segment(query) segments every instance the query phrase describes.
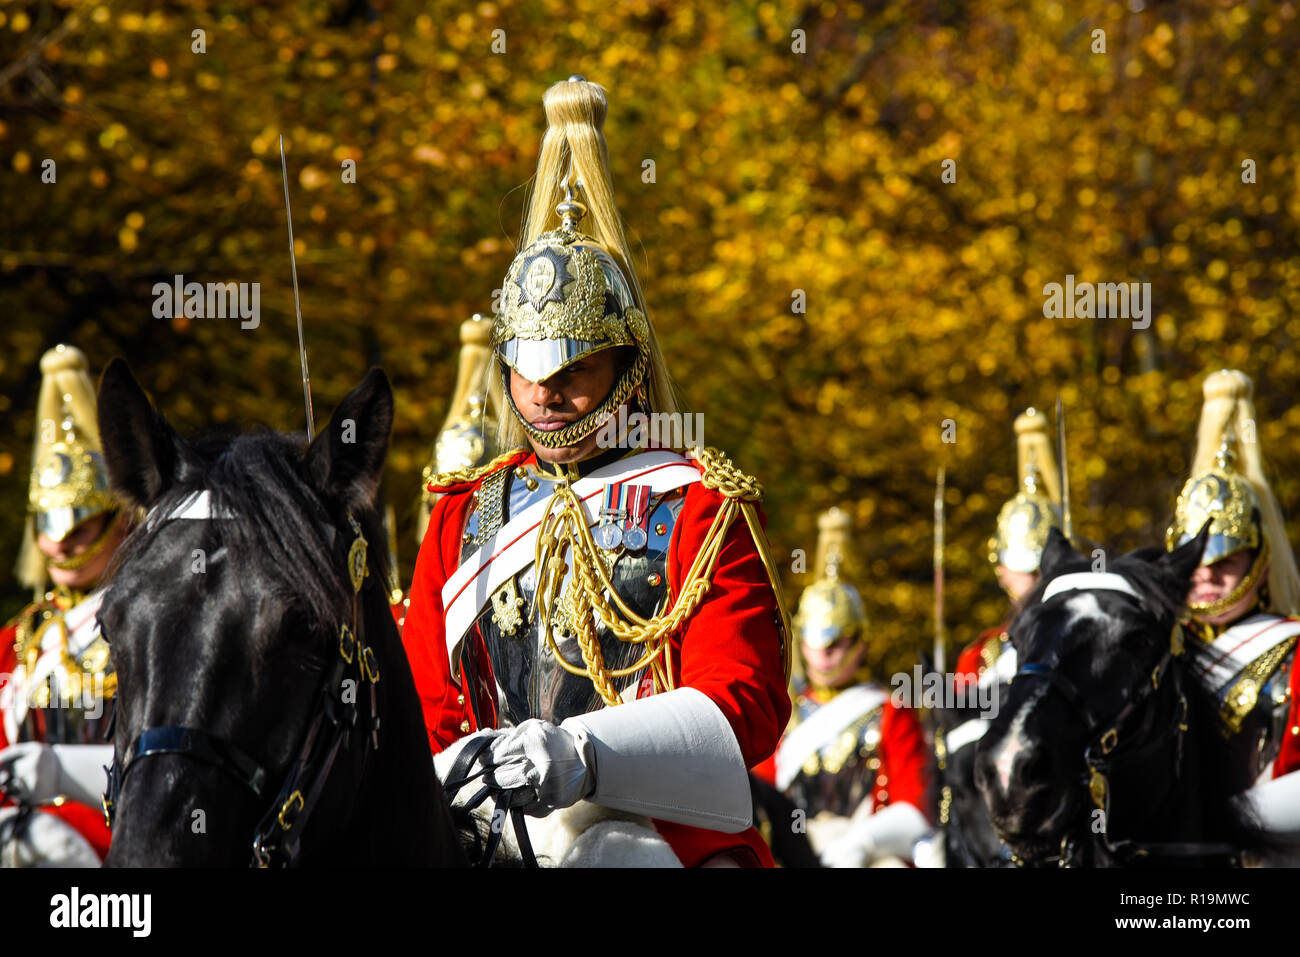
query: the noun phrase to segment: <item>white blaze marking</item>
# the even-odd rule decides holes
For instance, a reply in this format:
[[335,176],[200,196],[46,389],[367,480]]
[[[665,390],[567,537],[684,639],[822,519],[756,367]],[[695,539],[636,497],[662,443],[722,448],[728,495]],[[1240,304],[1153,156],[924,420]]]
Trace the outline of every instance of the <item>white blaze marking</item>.
[[1037,688],[1018,710],[1005,737],[999,745],[995,763],[1001,789],[1004,793],[1009,791],[1012,772],[1016,756],[1022,751],[1028,749],[1028,743],[1024,735],[1024,725],[1028,715],[1044,693],[1045,688]]
[[1088,593],[1080,593],[1070,598],[1065,604],[1070,614],[1065,627],[1067,631],[1073,629],[1082,621],[1095,621],[1108,624],[1111,619],[1101,608],[1095,595]]

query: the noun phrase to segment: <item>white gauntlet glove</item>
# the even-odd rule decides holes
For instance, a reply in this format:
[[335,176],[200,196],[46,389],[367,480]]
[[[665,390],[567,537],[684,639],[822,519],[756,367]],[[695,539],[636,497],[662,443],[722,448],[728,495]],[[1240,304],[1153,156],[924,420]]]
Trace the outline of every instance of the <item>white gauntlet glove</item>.
[[594,770],[594,789],[589,800],[598,805],[662,820],[729,833],[739,833],[751,826],[753,805],[747,770],[735,733],[717,705],[704,693],[688,686],[567,719],[561,727],[581,741],[586,764]]
[[555,810],[568,807],[590,794],[595,784],[588,744],[569,732],[545,721],[530,719],[516,727],[500,730],[483,730],[461,739],[434,757],[436,775],[445,783],[462,751],[486,738],[491,741],[462,776],[479,775],[476,781],[466,784],[463,793],[467,799],[484,784],[515,792],[509,805],[536,816],[545,816]]
[[1284,841],[1300,843],[1300,771],[1294,771],[1281,777],[1256,786],[1237,796],[1233,801],[1239,805],[1245,805],[1257,819],[1265,832]]
[[864,867],[884,857],[895,857],[910,860],[914,845],[931,829],[918,809],[906,802],[890,805],[873,814],[861,812],[869,805],[865,802],[853,818],[853,823],[848,833],[823,851],[820,857],[825,867]]
[[492,767],[485,780],[503,789],[520,789],[519,795],[527,800],[513,800],[511,805],[523,807],[528,814],[544,816],[555,810],[569,807],[591,794],[595,786],[594,761],[591,743],[582,735],[575,735],[561,727],[536,719],[530,719],[496,738],[488,749],[489,761]]
[[7,767],[17,784],[25,790],[28,800],[44,802],[62,794],[75,801],[97,807],[106,782],[104,767],[112,763],[114,756],[113,745],[51,745],[39,742],[22,742],[0,750],[0,767]]
[[538,817],[587,799],[613,809],[734,834],[751,825],[752,803],[746,768],[734,732],[717,706],[704,693],[692,688],[683,688],[567,719],[560,727],[533,718],[512,729],[481,731],[460,740],[434,758],[436,774],[445,783],[461,750],[487,737],[492,741],[464,774],[487,770],[480,780],[504,789],[520,789],[510,804]]

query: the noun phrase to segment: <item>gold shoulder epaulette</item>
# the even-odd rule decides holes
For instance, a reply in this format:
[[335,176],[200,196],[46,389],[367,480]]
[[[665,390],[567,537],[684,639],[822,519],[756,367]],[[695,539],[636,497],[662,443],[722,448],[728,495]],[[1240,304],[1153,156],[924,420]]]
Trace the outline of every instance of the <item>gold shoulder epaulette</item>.
[[705,488],[718,491],[726,497],[739,499],[743,501],[761,501],[763,494],[763,488],[756,478],[740,471],[725,453],[718,449],[710,447],[701,447],[688,450],[688,454],[700,462],[704,469],[701,481]]
[[427,483],[437,488],[445,488],[455,485],[472,482],[498,469],[511,459],[519,455],[522,449],[514,449],[503,453],[484,465],[471,467],[430,475],[426,474]]
[[[725,500],[715,518],[708,537],[717,533],[720,538],[725,536],[737,508],[746,521],[759,556],[767,572],[777,605],[784,673],[787,683],[791,675],[792,659],[790,618],[785,601],[779,573],[757,515],[757,503],[762,500],[763,489],[757,479],[740,471],[722,451],[710,446],[687,450],[689,455],[695,459],[705,468],[700,482],[704,487],[721,493]],[[713,572],[711,564],[704,580]],[[687,583],[682,584],[682,594],[687,590]]]

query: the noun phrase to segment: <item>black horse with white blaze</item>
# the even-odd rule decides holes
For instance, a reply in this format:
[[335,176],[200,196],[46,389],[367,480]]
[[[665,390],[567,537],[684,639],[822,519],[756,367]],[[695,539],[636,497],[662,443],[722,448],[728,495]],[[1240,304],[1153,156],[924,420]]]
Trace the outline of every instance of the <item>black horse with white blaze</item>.
[[1043,553],[1042,579],[1009,629],[1020,668],[996,720],[977,746],[976,779],[997,829],[1018,863],[1104,866],[1237,864],[1243,851],[1267,848],[1263,834],[1230,801],[1227,777],[1227,743],[1216,727],[1216,706],[1190,672],[1177,623],[1206,540],[1206,532],[1171,553],[1145,548],[1117,560],[1101,575],[1054,529]]
[[[975,764],[979,740],[991,724],[990,709],[973,704],[958,707],[933,709],[937,734],[942,736],[943,765],[939,773],[940,791],[938,797],[943,824],[944,866],[951,868],[980,868],[1001,866],[1009,862],[1005,847],[999,839],[982,796],[975,784]],[[991,668],[978,678],[981,686],[997,696],[996,701],[1005,701],[1007,685]]]
[[434,771],[414,683],[386,600],[383,537],[375,505],[393,414],[393,397],[384,373],[375,369],[342,401],[328,427],[311,442],[270,432],[183,442],[154,408],[120,358],[104,374],[99,393],[99,422],[111,485],[124,500],[148,512],[120,552],[100,616],[118,679],[114,730],[115,760],[109,783],[113,832],[107,865],[277,865],[464,864],[464,859]]

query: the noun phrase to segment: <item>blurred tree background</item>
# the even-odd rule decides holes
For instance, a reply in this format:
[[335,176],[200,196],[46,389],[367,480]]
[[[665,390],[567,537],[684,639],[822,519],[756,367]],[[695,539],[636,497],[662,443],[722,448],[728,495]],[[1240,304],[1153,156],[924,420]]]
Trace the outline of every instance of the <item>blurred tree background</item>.
[[[587,0],[463,3],[399,0],[64,2],[0,5],[0,472],[1,612],[13,613],[25,598],[8,572],[21,538],[41,351],[63,340],[85,349],[96,370],[121,353],[180,430],[244,420],[296,431],[304,424],[277,141],[283,131],[291,170],[298,266],[318,421],[375,362],[388,370],[398,401],[385,493],[398,510],[402,566],[410,578],[418,480],[453,389],[458,323],[488,310],[508,264],[544,121],[540,97],[549,84],[578,72],[610,88],[609,142],[616,186],[655,323],[687,403],[705,414],[705,436],[766,484],[770,536],[779,555],[814,548],[817,513],[838,502],[857,518],[855,576],[874,622],[875,662],[905,668],[930,641],[932,500],[935,469],[948,467],[948,615],[953,646],[999,620],[1006,607],[985,556],[997,509],[1015,490],[1013,417],[1026,406],[1066,401],[1076,529],[1120,549],[1161,542],[1190,454],[1206,371],[1238,366],[1256,379],[1260,435],[1285,512],[1300,521],[1300,407],[1294,400],[1300,332],[1300,85],[1286,81],[1300,38],[1293,2],[1070,3],[963,0],[730,4]],[[242,331],[236,319],[154,319],[152,285],[179,273],[188,281],[260,282],[262,324]],[[1149,330],[1120,319],[1045,319],[1043,287],[1070,274],[1082,282],[1151,282],[1154,307]],[[788,574],[792,603],[809,576]],[[42,183],[43,160],[55,160],[57,181]],[[956,422],[956,442],[943,443],[943,420]],[[943,182],[944,160],[955,160],[956,182]],[[343,161],[355,160],[355,184],[341,176]]]

